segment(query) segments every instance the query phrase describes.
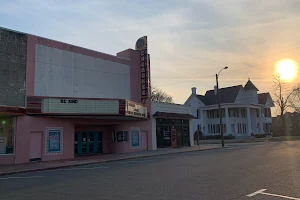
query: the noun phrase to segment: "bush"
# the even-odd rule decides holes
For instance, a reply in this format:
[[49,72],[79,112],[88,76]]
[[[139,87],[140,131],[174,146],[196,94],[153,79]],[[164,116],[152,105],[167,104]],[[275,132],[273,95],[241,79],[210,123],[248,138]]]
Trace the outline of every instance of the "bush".
[[255,138],[262,138],[266,137],[266,134],[255,134]]
[[[204,139],[209,140],[221,140],[221,135],[209,135],[204,137],[206,138]],[[224,136],[224,139],[227,140],[231,139],[235,139],[235,136],[234,136],[230,134],[231,135]]]
[[229,136],[224,136],[224,139],[236,139],[234,138],[236,137],[231,134],[227,135]]

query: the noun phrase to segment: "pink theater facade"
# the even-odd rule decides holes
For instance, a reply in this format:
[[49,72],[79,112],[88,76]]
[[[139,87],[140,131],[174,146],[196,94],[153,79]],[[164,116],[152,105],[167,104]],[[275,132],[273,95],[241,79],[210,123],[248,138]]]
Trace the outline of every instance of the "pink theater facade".
[[114,56],[47,39],[1,28],[0,33],[0,90],[1,94],[0,101],[0,164],[11,164],[26,163],[37,160],[45,161],[69,159],[79,156],[95,154],[124,153],[152,149],[152,124],[150,115],[151,105],[149,96],[150,74],[150,64],[147,49],[147,37],[140,38],[136,45],[136,50],[130,49],[121,52]]

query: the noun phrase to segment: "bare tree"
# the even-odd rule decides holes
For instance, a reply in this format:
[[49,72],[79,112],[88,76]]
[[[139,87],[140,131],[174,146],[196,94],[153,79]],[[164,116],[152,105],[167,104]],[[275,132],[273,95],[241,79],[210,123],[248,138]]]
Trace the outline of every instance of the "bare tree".
[[288,134],[284,114],[288,109],[298,109],[297,105],[296,100],[299,94],[300,89],[299,87],[295,87],[291,89],[290,90],[286,88],[287,84],[283,81],[282,80],[278,74],[274,79],[274,91],[273,96],[276,98],[273,98],[275,104],[279,107],[280,111],[280,117],[283,123],[285,135],[287,135]]
[[299,84],[295,87],[294,87],[293,91],[294,89],[294,91],[292,95],[292,100],[290,102],[291,106],[295,111],[300,113],[300,84]]
[[173,97],[167,94],[167,93],[160,89],[154,86],[152,86],[151,89],[151,101],[160,102],[173,103]]

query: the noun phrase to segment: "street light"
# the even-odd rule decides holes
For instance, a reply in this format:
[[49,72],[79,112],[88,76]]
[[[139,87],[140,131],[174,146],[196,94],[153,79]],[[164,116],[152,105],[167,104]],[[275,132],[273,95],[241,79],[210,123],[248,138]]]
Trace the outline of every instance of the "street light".
[[216,82],[217,86],[216,91],[217,89],[218,106],[219,111],[220,125],[221,139],[222,143],[222,147],[224,147],[224,136],[223,132],[222,119],[222,115],[220,101],[219,88],[218,79],[219,75],[223,69],[228,69],[228,68],[226,65],[225,67],[221,69],[218,73],[217,75],[216,73]]

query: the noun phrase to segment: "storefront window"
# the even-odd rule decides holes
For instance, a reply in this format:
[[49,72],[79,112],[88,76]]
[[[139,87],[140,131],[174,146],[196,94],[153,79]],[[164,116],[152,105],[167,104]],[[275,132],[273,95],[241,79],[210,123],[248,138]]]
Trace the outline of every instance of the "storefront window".
[[0,118],[0,154],[13,154],[14,152],[14,142],[15,138],[13,122],[14,121],[13,118]]
[[128,131],[120,131],[116,132],[117,143],[118,142],[128,141]]

